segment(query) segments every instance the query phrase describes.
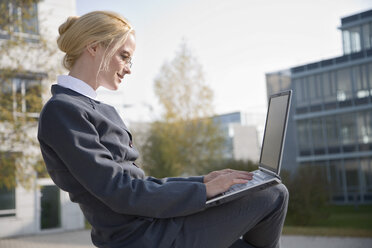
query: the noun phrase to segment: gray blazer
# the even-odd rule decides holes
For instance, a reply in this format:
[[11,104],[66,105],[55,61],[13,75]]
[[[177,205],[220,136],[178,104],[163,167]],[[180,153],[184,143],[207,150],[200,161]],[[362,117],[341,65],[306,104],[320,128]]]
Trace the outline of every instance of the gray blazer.
[[99,247],[171,247],[183,224],[184,216],[199,212],[205,209],[206,191],[202,177],[156,179],[152,177],[145,177],[144,172],[133,163],[138,158],[138,153],[132,142],[132,136],[114,108],[106,104],[91,99],[71,90],[57,85],[52,85],[52,97],[43,108],[39,119],[38,138],[42,154],[48,171],[55,184],[63,190],[68,192],[72,201],[79,204],[86,218],[92,226],[92,242]]

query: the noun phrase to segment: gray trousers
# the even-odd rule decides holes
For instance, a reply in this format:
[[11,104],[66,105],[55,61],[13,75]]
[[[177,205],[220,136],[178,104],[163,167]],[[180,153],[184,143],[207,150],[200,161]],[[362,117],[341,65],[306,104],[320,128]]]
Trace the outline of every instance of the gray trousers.
[[279,247],[279,241],[287,210],[288,200],[288,190],[283,184],[279,184],[260,191],[253,192],[246,196],[228,203],[218,206],[210,208],[204,211],[187,217],[182,230],[175,243],[175,247],[181,248],[241,248],[248,247],[253,248],[264,247],[266,248]]

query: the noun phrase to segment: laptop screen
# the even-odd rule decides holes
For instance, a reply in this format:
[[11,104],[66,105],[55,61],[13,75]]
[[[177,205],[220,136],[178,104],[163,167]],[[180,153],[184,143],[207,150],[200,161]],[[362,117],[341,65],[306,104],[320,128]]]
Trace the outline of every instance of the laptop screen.
[[287,121],[287,117],[289,110],[291,91],[287,91],[281,93],[270,96],[264,136],[262,144],[261,154],[260,159],[260,166],[276,173],[279,173],[282,153],[282,147],[284,144],[284,138]]

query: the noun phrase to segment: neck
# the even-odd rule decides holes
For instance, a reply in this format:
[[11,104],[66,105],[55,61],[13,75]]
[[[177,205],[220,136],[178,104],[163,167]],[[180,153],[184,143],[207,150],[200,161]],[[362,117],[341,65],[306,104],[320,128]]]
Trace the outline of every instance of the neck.
[[95,65],[91,58],[84,53],[75,62],[69,73],[70,76],[74,77],[83,81],[93,88],[96,91],[99,86],[99,84],[97,81],[97,73],[98,69]]

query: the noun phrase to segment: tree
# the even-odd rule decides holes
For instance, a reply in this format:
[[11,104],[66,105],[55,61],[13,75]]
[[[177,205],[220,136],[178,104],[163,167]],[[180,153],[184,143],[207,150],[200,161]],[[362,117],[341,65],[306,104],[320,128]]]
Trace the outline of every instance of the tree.
[[5,187],[9,189],[14,188],[18,182],[27,189],[37,173],[45,175],[45,168],[39,151],[39,147],[36,136],[38,114],[42,107],[43,83],[48,79],[54,78],[61,70],[60,66],[53,62],[57,53],[56,42],[45,36],[48,30],[41,30],[38,20],[39,18],[37,6],[39,0],[8,0],[0,2],[0,188]]
[[215,124],[211,118],[213,114],[213,92],[206,84],[203,76],[202,67],[192,55],[185,42],[183,42],[174,59],[169,63],[165,63],[162,67],[160,73],[155,80],[155,93],[163,110],[160,120],[151,124],[147,140],[142,148],[144,167],[148,174],[158,177],[173,176],[178,176],[182,174],[187,174],[198,173],[215,161],[222,159],[222,150],[224,138],[219,131],[219,127]]

